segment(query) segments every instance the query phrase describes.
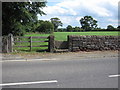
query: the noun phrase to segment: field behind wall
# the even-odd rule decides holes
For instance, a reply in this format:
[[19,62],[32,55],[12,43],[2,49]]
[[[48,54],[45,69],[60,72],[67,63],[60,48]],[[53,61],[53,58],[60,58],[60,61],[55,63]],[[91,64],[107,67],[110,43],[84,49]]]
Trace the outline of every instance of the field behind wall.
[[[67,36],[70,35],[91,35],[106,36],[111,36],[109,35],[114,36],[120,36],[119,32],[117,31],[105,31],[103,32],[55,32],[52,34],[47,34],[33,33],[28,33],[24,36],[45,36],[54,35],[55,36],[55,40],[63,41],[67,41]],[[38,52],[43,49],[44,50],[45,49],[49,49],[46,47],[34,47],[32,48],[32,52],[34,52],[38,51]],[[24,52],[28,51],[29,53],[29,49],[31,48],[27,47],[20,48],[22,47],[18,48],[15,48],[15,50]],[[36,42],[36,43],[33,44],[35,45],[48,45],[48,43],[40,43]],[[24,46],[25,45],[29,45],[29,43],[22,43],[20,44]],[[40,39],[36,40],[38,39],[35,40],[37,41]]]

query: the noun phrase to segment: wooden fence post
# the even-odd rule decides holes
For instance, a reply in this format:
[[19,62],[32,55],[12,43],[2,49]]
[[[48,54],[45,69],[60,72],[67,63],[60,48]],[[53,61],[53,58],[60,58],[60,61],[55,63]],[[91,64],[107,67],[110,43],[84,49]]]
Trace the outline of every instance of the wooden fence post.
[[2,36],[0,36],[0,53],[2,53]]
[[55,36],[51,35],[49,37],[49,43],[48,48],[49,52],[54,52],[54,37]]
[[8,36],[8,52],[13,52],[13,36],[14,35],[10,34]]
[[8,53],[8,37],[3,37],[2,40],[2,52],[4,53]]
[[73,47],[72,46],[72,36],[68,35],[67,40],[68,38],[68,51],[71,52]]
[[32,51],[32,35],[30,38],[30,51]]

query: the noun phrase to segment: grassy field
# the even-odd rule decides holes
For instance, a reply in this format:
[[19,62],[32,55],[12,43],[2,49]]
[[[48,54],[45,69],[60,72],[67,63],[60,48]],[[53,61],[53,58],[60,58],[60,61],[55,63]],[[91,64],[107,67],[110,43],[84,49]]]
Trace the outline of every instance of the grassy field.
[[[105,36],[110,35],[114,36],[118,36],[118,32],[116,30],[115,32],[113,31],[109,32],[111,31],[106,31],[104,32],[54,32],[53,36],[54,35],[55,36],[55,40],[61,40],[62,41],[67,40],[67,35],[94,35]],[[49,34],[26,34],[28,35],[24,35],[27,36],[49,36]]]
[[[106,36],[112,35],[113,36],[118,36],[119,35],[117,31],[116,32],[110,31],[112,32],[53,32],[55,33],[51,35],[54,35],[55,36],[55,40],[66,41],[67,40],[67,36],[70,35],[93,35]],[[40,34],[36,33],[30,34],[31,33],[24,35],[26,36],[49,36],[50,34]],[[15,48],[15,50],[20,51],[29,51],[30,48],[28,47],[24,47],[22,48]],[[32,50],[34,52],[38,51],[42,49],[48,49],[45,47],[33,47]],[[39,43],[35,42],[37,43],[33,43],[33,45],[48,45],[48,43]],[[28,46],[29,46],[29,43],[19,43],[19,45],[25,46],[23,45]],[[34,41],[38,41],[41,39],[34,39]]]

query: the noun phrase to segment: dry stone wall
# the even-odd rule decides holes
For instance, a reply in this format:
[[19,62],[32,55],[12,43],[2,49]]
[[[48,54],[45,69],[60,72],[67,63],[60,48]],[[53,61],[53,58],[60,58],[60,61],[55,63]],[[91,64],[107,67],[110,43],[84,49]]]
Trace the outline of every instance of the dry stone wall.
[[120,38],[117,36],[68,36],[68,41],[69,39],[68,43],[69,41],[69,51],[80,51],[95,50],[120,50],[120,44],[119,46]]

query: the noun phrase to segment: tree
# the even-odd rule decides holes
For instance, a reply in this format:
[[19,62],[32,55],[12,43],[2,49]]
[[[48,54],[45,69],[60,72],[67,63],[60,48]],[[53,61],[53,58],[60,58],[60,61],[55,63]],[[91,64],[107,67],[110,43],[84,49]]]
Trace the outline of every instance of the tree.
[[54,26],[54,31],[58,32],[57,31],[58,27],[63,25],[63,24],[60,20],[59,18],[55,17],[56,18],[52,18],[50,19],[52,23]]
[[118,25],[117,30],[120,30],[120,26],[119,27]]
[[112,25],[108,25],[107,28],[107,30],[115,30],[115,29]]
[[46,15],[45,14],[41,9],[46,6],[46,2],[31,2],[33,3],[27,2],[3,2],[2,5],[2,34],[5,35],[9,35],[7,34],[12,33],[14,35],[23,35],[26,30],[29,31],[32,29],[34,23],[37,22],[38,18],[37,20],[37,16],[38,14],[42,15]]
[[67,31],[70,32],[74,31],[73,30],[72,26],[70,25],[67,26]]
[[63,32],[63,28],[58,28],[58,32]]
[[46,34],[50,33],[53,33],[54,29],[54,28],[53,24],[49,21],[42,21],[40,25],[36,30],[37,31],[43,33],[48,33]]
[[31,32],[36,32],[37,28],[41,25],[42,22],[45,22],[42,20],[38,20],[37,22],[33,23],[33,26],[32,24],[33,27],[32,26]]
[[87,31],[89,31],[97,28],[97,21],[92,18],[92,16],[84,16],[84,17],[80,19],[80,22],[82,27],[81,28]]
[[74,29],[75,32],[79,32],[80,30],[80,28],[76,26]]

